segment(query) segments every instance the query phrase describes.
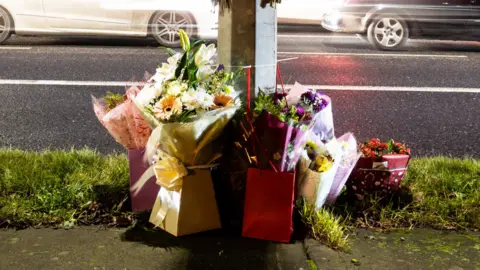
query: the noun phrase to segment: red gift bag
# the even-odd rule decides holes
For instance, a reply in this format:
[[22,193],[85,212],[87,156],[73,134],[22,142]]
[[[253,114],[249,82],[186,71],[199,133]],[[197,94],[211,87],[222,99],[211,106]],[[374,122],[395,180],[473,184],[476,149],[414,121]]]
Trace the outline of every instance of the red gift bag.
[[294,206],[295,177],[295,173],[276,172],[269,170],[262,170],[254,168],[249,168],[247,178],[246,195],[244,208],[243,229],[242,235],[245,237],[261,239],[289,243],[293,230],[293,225],[292,218]]
[[[151,211],[156,200],[160,187],[156,182],[155,176],[154,176],[148,180],[140,191],[136,194],[131,190],[131,197],[132,211],[134,212]],[[144,154],[144,149],[139,150],[128,150],[128,155],[130,171],[130,187],[133,187],[139,180],[148,168],[148,164],[145,163],[143,158]]]
[[399,190],[402,181],[406,173],[408,164],[410,157],[409,155],[399,154],[392,154],[390,155],[385,155],[378,159],[377,160],[369,158],[360,158],[348,182],[347,187],[350,192],[360,194],[380,192],[390,193]]

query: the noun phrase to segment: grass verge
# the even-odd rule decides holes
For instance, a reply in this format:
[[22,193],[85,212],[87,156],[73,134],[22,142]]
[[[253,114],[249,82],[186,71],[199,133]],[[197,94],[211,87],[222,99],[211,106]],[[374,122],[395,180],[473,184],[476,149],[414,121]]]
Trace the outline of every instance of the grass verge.
[[367,197],[362,201],[353,202],[345,196],[339,199],[335,208],[336,214],[348,219],[351,225],[358,227],[386,229],[400,228],[431,227],[438,229],[461,230],[480,230],[480,161],[473,159],[460,159],[444,157],[432,157],[430,158],[418,158],[411,161],[406,177],[403,183],[401,192],[387,197]]
[[91,150],[29,152],[10,149],[0,149],[0,227],[15,227],[19,228],[40,225],[64,225],[68,227],[75,223],[86,224],[100,224],[111,223],[120,218],[123,204],[128,197],[129,183],[129,173],[128,162],[125,155],[112,155],[104,156]]
[[306,203],[304,200],[299,199],[297,202],[297,208],[300,214],[301,219],[304,225],[308,228],[310,235],[332,249],[344,251],[349,250],[350,246],[347,238],[348,238],[344,224],[345,220],[334,215],[330,210],[323,208],[316,210],[314,205]]
[[[59,225],[68,227],[71,223],[86,224],[123,224],[128,225],[130,206],[128,199],[129,181],[128,162],[124,154],[102,155],[89,149],[81,150],[32,152],[9,149],[0,149],[0,227],[10,226],[19,228],[40,225]],[[399,228],[430,227],[441,229],[461,229],[480,230],[480,161],[473,159],[459,159],[442,157],[412,159],[403,187],[404,193],[388,198],[372,198],[352,202],[343,194],[335,206],[315,213],[311,208],[300,208],[302,217],[310,227],[314,236],[320,239],[324,238],[326,244],[334,248],[342,249],[345,244],[343,234],[344,226],[349,226],[385,229]]]

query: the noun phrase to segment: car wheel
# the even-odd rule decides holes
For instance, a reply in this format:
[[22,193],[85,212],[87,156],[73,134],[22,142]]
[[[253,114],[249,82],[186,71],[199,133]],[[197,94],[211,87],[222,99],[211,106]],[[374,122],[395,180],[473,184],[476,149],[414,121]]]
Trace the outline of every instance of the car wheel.
[[382,16],[377,18],[369,25],[367,33],[368,35],[368,40],[371,45],[378,49],[385,50],[395,50],[404,46],[408,39],[409,35],[409,30],[407,25],[405,21],[398,16]]
[[159,11],[153,16],[152,23],[151,32],[153,36],[159,44],[164,46],[171,47],[180,47],[180,38],[178,32],[182,28],[190,37],[194,34],[194,30],[196,27],[193,17],[189,14],[185,12],[175,11]]
[[10,37],[13,23],[9,14],[7,11],[0,7],[0,45]]

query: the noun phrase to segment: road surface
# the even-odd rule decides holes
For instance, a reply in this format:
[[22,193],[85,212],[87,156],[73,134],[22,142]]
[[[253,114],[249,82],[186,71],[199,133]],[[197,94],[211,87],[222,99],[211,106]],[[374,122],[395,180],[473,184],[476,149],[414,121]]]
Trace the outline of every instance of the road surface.
[[[281,63],[282,74],[286,83],[290,85],[296,81],[317,89],[322,89],[333,98],[336,136],[351,131],[361,140],[377,137],[384,139],[392,138],[409,143],[415,155],[480,156],[480,68],[480,42],[410,41],[405,50],[396,52],[383,52],[371,50],[367,44],[356,36],[325,33],[304,33],[286,32],[279,35],[279,59],[295,59]],[[166,59],[166,55],[153,40],[112,38],[43,38],[13,37],[0,49],[0,145],[36,150],[48,148],[94,147],[102,152],[123,151],[122,147],[116,144],[98,122],[92,111],[91,94],[98,97],[109,91],[123,92],[124,82],[134,77],[141,78],[145,71],[154,72],[157,65]]]

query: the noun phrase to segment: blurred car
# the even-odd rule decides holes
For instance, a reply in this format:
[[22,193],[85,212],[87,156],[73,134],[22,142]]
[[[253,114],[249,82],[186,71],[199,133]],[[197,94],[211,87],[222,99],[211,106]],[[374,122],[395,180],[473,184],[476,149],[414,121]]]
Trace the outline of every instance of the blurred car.
[[422,38],[456,40],[480,40],[480,0],[360,0],[346,0],[339,3],[325,17],[321,26],[331,31],[337,32],[358,33],[377,49],[388,50],[393,50],[401,48],[409,38]]
[[210,0],[180,0],[176,1],[154,0],[0,0],[0,43],[4,42],[13,33],[20,35],[90,35],[145,37],[152,36],[162,45],[175,47],[179,45],[179,38],[177,34],[179,29],[184,29],[189,35],[207,39],[216,38],[217,32],[218,20],[215,9],[212,5]]
[[[218,34],[218,8],[212,6],[211,0],[176,0],[171,1],[163,0],[0,0],[0,44],[8,39],[12,33],[19,35],[85,35],[147,37],[152,36],[162,45],[172,47],[179,47],[178,29],[184,29],[191,36],[207,39],[216,39]],[[321,27],[322,12],[329,0],[283,0],[282,4],[278,6],[279,23],[308,24],[315,24]]]
[[282,0],[281,4],[277,5],[277,20],[279,24],[309,25],[316,25],[321,26],[324,15],[328,12],[335,0]]

